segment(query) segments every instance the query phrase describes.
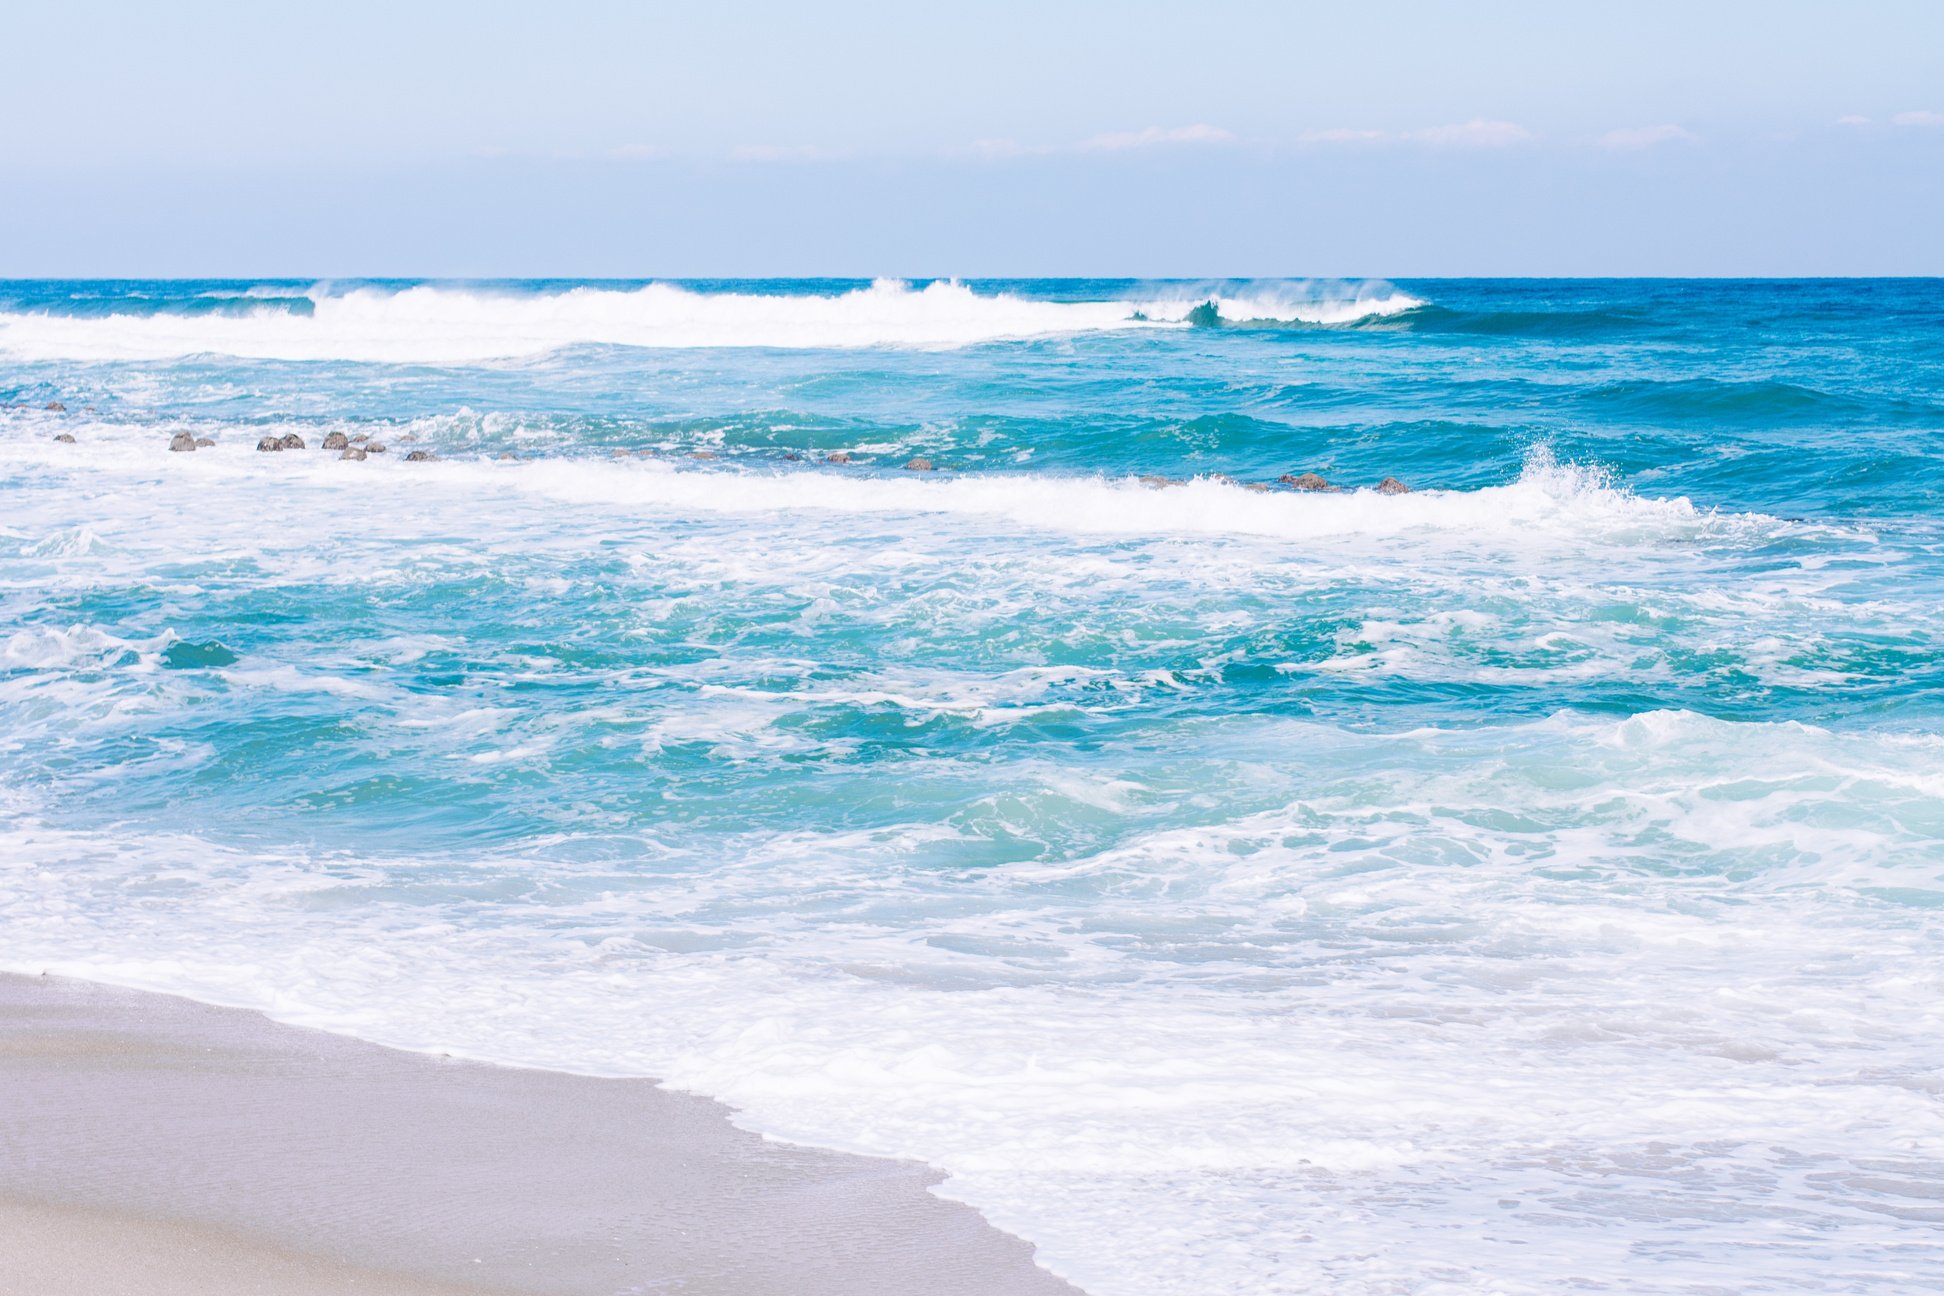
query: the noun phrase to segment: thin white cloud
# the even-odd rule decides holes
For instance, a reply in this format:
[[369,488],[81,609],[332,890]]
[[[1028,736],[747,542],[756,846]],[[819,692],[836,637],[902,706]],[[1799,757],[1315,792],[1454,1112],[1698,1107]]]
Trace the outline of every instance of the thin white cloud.
[[1443,148],[1501,148],[1530,142],[1536,137],[1521,125],[1504,121],[1476,119],[1470,121],[1401,132],[1375,129],[1331,128],[1306,130],[1297,137],[1298,143],[1332,145],[1365,145],[1411,143]]
[[1853,127],[1861,127],[1871,125],[1873,121],[1867,116],[1851,114],[1838,118],[1836,124]]
[[1696,142],[1699,137],[1678,125],[1667,124],[1652,126],[1613,129],[1593,141],[1598,147],[1618,151],[1639,151],[1674,142]]
[[1410,133],[1408,139],[1435,147],[1478,148],[1502,148],[1530,142],[1534,138],[1531,132],[1516,123],[1495,120],[1475,119],[1468,122],[1432,127]]
[[1380,130],[1336,128],[1306,130],[1298,136],[1298,142],[1310,144],[1337,144],[1380,143],[1392,141],[1397,137],[1388,132]]
[[1897,114],[1890,119],[1897,126],[1925,126],[1929,127],[1944,126],[1944,113],[1932,111],[1910,111]]
[[1106,133],[1068,144],[1027,144],[1008,138],[977,139],[970,147],[970,152],[986,159],[1004,159],[1093,152],[1126,152],[1159,147],[1233,144],[1236,138],[1229,130],[1204,123],[1167,128],[1152,126],[1140,130]]
[[730,157],[732,161],[762,163],[796,163],[830,160],[840,155],[834,152],[812,145],[781,146],[777,145],[743,145],[732,150]]
[[1168,128],[1151,126],[1137,131],[1114,132],[1094,136],[1080,142],[1076,147],[1081,151],[1124,151],[1162,146],[1222,144],[1234,142],[1235,137],[1230,131],[1204,123]]

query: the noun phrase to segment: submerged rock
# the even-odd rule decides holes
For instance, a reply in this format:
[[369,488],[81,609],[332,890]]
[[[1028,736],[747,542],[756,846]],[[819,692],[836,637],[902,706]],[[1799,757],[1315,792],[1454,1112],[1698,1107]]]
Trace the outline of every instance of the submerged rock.
[[322,446],[323,450],[345,450],[349,444],[348,439],[344,433],[335,431],[327,434],[323,441]]
[[1398,495],[1412,492],[1411,488],[1394,477],[1386,477],[1377,485],[1376,490],[1380,493],[1388,495]]
[[502,453],[497,456],[498,460],[503,461],[518,461],[522,457],[513,452],[507,451]]
[[367,451],[360,447],[346,446],[339,456],[341,460],[348,460],[363,461],[367,456]]
[[51,412],[67,412],[67,408],[63,402],[56,400],[45,403],[44,409]]
[[302,438],[294,433],[286,433],[279,440],[281,448],[287,450],[301,450],[306,448],[306,444]]
[[437,457],[431,450],[412,450],[405,455],[405,462],[427,462],[436,461]]
[[1302,491],[1322,492],[1336,489],[1323,477],[1313,472],[1306,472],[1299,474],[1285,474],[1278,478],[1279,483],[1292,489]]
[[931,460],[921,457],[914,457],[904,465],[905,470],[927,472],[934,471],[934,465]]
[[370,434],[364,433],[360,433],[349,437],[350,444],[360,444],[365,443],[371,440]]
[[824,455],[824,462],[832,464],[846,465],[852,463],[852,454],[848,451],[839,450]]
[[694,460],[714,460],[718,457],[714,452],[706,450],[696,450],[691,452],[688,457]]
[[273,436],[263,436],[258,442],[256,448],[260,452],[279,452],[285,449],[280,438]]
[[194,451],[197,447],[197,440],[191,434],[184,432],[179,432],[172,437],[168,447],[171,452],[177,452]]
[[203,448],[212,447],[216,445],[216,441],[212,438],[206,437],[197,437],[194,442],[196,447]]
[[164,651],[160,658],[163,668],[180,670],[233,665],[238,661],[237,655],[218,640],[201,641],[177,641]]
[[76,439],[72,434],[66,433],[59,433],[53,438],[57,443],[76,444]]
[[1140,475],[1137,479],[1140,484],[1153,488],[1163,488],[1177,486],[1186,484],[1182,480],[1160,475]]

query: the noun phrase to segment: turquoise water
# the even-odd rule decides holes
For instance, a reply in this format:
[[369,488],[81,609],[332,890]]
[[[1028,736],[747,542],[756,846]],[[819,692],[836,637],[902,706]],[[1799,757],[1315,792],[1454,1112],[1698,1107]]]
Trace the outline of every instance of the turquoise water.
[[[946,1183],[1092,1293],[1829,1292],[1943,1285],[1944,1053],[1944,287],[1932,281],[1704,282],[289,283],[0,283],[0,963],[174,990],[391,1043],[599,1073],[648,1074],[721,1098],[776,1136],[933,1162]],[[317,448],[333,431],[389,445],[360,463]],[[1308,470],[1347,489],[1298,494],[1275,479]],[[309,449],[259,455],[258,437],[290,431]],[[172,455],[180,430],[216,444]]]

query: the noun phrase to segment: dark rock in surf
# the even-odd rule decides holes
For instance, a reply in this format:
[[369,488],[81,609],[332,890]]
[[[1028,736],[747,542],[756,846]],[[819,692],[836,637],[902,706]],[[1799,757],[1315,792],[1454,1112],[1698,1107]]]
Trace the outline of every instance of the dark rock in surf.
[[184,452],[197,450],[197,442],[193,435],[185,432],[174,434],[167,448],[172,452]]
[[706,450],[696,450],[689,453],[688,457],[693,460],[714,460],[718,457],[714,452]]
[[436,455],[428,450],[412,450],[405,455],[405,462],[429,462],[436,461]]
[[256,448],[260,452],[279,452],[283,450],[284,446],[280,438],[273,436],[261,437]]
[[824,462],[832,464],[847,465],[852,462],[852,452],[839,450],[824,455]]
[[1137,478],[1139,483],[1145,486],[1156,489],[1182,485],[1186,484],[1179,479],[1158,475],[1142,475]]
[[352,444],[360,444],[368,442],[371,440],[370,434],[360,433],[350,437],[348,441]]
[[384,453],[387,449],[385,444],[374,441],[370,441],[363,448],[369,453]]
[[367,451],[360,447],[347,446],[342,451],[339,457],[343,460],[363,461],[367,456]]
[[295,433],[286,433],[279,439],[281,448],[285,450],[301,450],[307,448],[304,440]]
[[1313,472],[1305,472],[1301,474],[1285,474],[1278,478],[1279,483],[1294,490],[1314,492],[1324,492],[1336,490],[1323,477]]
[[63,402],[56,400],[47,402],[44,407],[46,411],[63,413],[67,412],[67,408]]
[[517,453],[510,452],[503,452],[497,456],[498,460],[503,461],[517,461],[521,458]]
[[76,444],[76,439],[72,434],[66,433],[57,434],[53,439],[58,443],[71,444]]
[[1399,495],[1411,492],[1411,488],[1394,477],[1386,477],[1374,488],[1380,493],[1388,495]]
[[914,457],[903,466],[908,471],[929,472],[935,470],[934,465],[929,459],[921,457]]
[[322,448],[327,451],[332,450],[343,450],[348,448],[349,442],[347,436],[341,432],[331,432],[326,435],[322,444]]
[[194,443],[197,448],[206,448],[215,446],[216,442],[213,438],[205,437],[196,437]]

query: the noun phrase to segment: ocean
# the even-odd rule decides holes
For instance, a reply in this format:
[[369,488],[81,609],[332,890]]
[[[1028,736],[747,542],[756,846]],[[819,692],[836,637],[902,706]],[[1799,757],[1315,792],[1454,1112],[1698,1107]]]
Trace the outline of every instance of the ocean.
[[[742,1124],[784,1140],[930,1162],[963,1199],[1093,1295],[1892,1292],[1944,1287],[1944,283],[1937,281],[1548,281],[326,282],[0,282],[0,966],[169,991],[402,1047],[602,1075],[649,1075],[733,1105]],[[1278,479],[1312,471],[1340,490],[1295,491]],[[329,437],[388,448],[346,462]]]

